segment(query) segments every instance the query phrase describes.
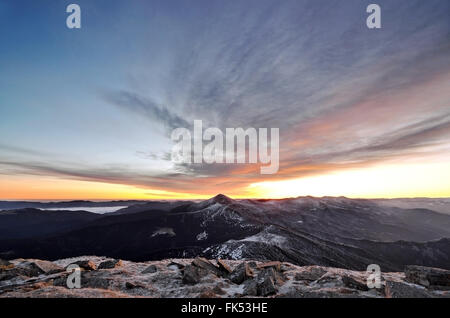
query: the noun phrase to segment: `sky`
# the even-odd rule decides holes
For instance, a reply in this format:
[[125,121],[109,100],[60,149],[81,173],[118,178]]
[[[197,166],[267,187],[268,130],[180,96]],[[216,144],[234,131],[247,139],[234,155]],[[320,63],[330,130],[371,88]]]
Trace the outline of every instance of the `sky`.
[[[81,0],[63,1],[1,0],[0,8],[0,199],[166,199],[205,198],[221,193],[238,198],[276,198],[309,195],[317,196],[378,197],[450,197],[450,2],[446,0],[388,0],[305,1],[245,0],[147,1]],[[171,160],[172,141],[169,135],[174,128],[192,126],[194,120],[202,120],[204,127],[280,128],[280,171],[271,175],[260,175],[260,164],[179,164]],[[376,2],[381,8],[382,29],[367,29],[366,6]],[[81,6],[81,29],[68,29],[66,8],[71,2]]]

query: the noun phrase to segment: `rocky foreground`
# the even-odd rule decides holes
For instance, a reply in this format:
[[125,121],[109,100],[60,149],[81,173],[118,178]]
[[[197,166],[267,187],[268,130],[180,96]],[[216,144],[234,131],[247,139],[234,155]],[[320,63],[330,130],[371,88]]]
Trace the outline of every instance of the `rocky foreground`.
[[[132,262],[93,256],[58,260],[53,262],[31,259],[18,259],[10,261],[0,260],[0,297],[157,297],[288,297],[292,298],[303,297],[385,297],[389,298],[416,297],[450,297],[450,271],[420,266],[407,266],[404,272],[382,273],[380,289],[369,289],[366,282],[369,274],[365,272],[318,266],[298,266],[283,262],[262,262],[237,260],[207,260],[203,258],[187,259],[169,259],[160,261],[140,262]],[[65,268],[71,264],[77,264],[81,269],[81,289],[67,289],[67,280],[69,273]]]

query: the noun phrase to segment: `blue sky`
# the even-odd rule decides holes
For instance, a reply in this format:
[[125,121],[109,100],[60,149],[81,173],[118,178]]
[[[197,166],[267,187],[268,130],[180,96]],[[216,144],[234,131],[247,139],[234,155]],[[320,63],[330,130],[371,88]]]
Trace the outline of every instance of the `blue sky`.
[[435,154],[443,160],[448,157],[450,111],[448,83],[450,71],[449,2],[445,0],[415,1],[376,1],[382,7],[382,30],[369,30],[366,26],[366,6],[374,1],[249,1],[136,1],[71,1],[80,5],[82,12],[82,29],[72,31],[65,26],[67,1],[45,1],[3,0],[0,4],[0,173],[5,180],[19,176],[50,176],[64,179],[123,184],[158,190],[194,193],[240,191],[250,184],[262,181],[257,168],[247,175],[231,176],[242,167],[210,165],[176,166],[167,158],[172,146],[168,136],[170,129],[202,119],[206,125],[220,127],[279,127],[281,142],[280,174],[269,177],[278,180],[327,173],[334,170],[365,166],[398,158],[423,158]]

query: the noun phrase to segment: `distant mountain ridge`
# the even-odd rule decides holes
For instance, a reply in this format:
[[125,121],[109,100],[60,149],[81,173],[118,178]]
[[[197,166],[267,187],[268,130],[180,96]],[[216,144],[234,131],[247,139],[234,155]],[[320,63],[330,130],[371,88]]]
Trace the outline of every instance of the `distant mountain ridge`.
[[[271,260],[287,261],[299,265],[318,265],[363,270],[371,263],[379,264],[386,270],[402,270],[404,265],[419,265],[450,268],[450,216],[425,209],[404,209],[381,205],[373,200],[326,197],[322,198],[304,197],[279,200],[234,200],[224,195],[218,195],[205,201],[148,202],[126,208],[110,214],[98,215],[82,222],[69,229],[59,228],[54,233],[36,234],[33,238],[1,237],[0,242],[0,258],[26,258],[57,259],[82,255],[102,255],[136,261],[158,260],[167,258],[204,256],[210,258]],[[0,215],[0,225],[3,219],[12,211],[2,211]],[[45,229],[47,221],[42,217],[41,227]],[[63,218],[67,212],[54,211]],[[17,210],[15,215],[17,219],[23,211]],[[39,211],[34,218],[39,225]]]
[[45,202],[23,201],[0,201],[0,210],[22,209],[25,208],[47,209],[52,208],[68,208],[73,207],[77,208],[82,207],[104,207],[123,206],[125,207],[138,204],[143,204],[149,201],[131,200],[125,200],[103,201],[74,200],[69,201],[57,201]]

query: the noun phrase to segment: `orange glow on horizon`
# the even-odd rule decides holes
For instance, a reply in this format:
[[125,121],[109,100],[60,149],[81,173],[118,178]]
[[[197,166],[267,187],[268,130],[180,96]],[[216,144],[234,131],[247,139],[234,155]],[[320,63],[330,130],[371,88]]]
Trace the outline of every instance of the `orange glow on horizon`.
[[268,182],[255,183],[249,186],[256,194],[269,198],[281,198],[311,195],[312,196],[345,196],[351,198],[401,198],[424,197],[436,198],[441,197],[450,197],[450,163],[436,163],[432,164],[399,164],[381,165],[368,168],[361,168],[349,169],[321,175],[291,180]]
[[[0,177],[0,200],[75,200],[79,199],[90,200],[144,200],[207,199],[219,193],[223,193],[233,198],[281,198],[303,196],[344,196],[352,198],[389,198],[412,197],[450,197],[450,162],[423,164],[387,164],[370,167],[348,169],[295,179],[257,182],[232,189],[222,189],[218,186],[210,186],[211,190],[200,193],[162,190],[130,185],[56,178],[57,177],[27,176],[6,176]],[[204,180],[205,184],[209,182],[219,184],[225,180],[221,178]]]

